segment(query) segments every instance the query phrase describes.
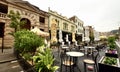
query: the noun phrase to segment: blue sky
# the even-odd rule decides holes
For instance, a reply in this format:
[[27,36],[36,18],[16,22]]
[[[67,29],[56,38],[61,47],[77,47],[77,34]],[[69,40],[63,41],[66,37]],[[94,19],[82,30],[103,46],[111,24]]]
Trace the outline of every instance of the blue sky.
[[84,26],[90,25],[94,27],[96,31],[104,32],[109,31],[114,29],[118,29],[118,28],[120,25],[120,0],[25,0],[36,6],[40,8],[41,10],[48,11],[48,7],[50,7],[51,10],[56,11],[59,13],[57,14],[62,14],[64,16],[68,17],[68,18],[73,16],[75,15],[84,22]]

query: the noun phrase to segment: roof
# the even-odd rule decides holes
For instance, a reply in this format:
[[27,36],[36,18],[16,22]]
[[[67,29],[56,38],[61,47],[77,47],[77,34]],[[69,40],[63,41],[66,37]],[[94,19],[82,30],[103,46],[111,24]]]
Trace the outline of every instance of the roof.
[[19,0],[5,0],[8,2],[16,5],[22,7],[26,9],[31,10],[44,15],[45,14],[46,15],[47,14],[48,16],[48,13],[42,10],[41,10],[36,6],[31,4],[27,1]]

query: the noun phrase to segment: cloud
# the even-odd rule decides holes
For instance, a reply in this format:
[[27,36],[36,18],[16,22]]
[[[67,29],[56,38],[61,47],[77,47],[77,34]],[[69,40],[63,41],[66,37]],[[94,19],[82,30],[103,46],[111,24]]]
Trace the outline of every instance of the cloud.
[[37,6],[41,9],[45,11],[48,11],[48,7],[52,8],[51,9],[51,10],[56,11],[60,14],[62,14],[64,16],[70,17],[74,15],[78,16],[79,18],[80,19],[84,21],[84,25],[90,25],[94,26],[96,30],[103,31],[109,31],[113,29],[115,29],[120,25],[118,25],[120,22],[120,0],[26,0],[28,1],[32,4],[36,5]]

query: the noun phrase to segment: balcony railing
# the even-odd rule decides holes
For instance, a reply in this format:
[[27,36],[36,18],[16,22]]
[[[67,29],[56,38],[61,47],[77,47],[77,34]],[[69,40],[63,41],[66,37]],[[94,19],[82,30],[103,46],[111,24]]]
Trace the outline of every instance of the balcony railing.
[[2,13],[0,11],[0,18],[8,18],[7,15],[8,14]]

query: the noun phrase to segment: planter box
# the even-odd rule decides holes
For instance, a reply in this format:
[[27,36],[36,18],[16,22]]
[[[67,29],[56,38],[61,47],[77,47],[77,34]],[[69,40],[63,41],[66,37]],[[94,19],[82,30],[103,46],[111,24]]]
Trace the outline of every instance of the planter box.
[[105,55],[105,56],[118,58],[118,55],[117,50],[113,53],[109,53],[108,50],[106,50]]
[[115,66],[108,65],[103,63],[103,62],[105,58],[104,55],[100,60],[98,64],[99,70],[99,72],[120,72],[120,68],[119,59],[117,58],[116,57],[117,61],[117,65]]
[[17,50],[14,50],[14,53],[17,58],[20,65],[23,69],[25,72],[36,72],[34,67],[30,64],[27,62],[28,61],[23,58],[22,57]]

